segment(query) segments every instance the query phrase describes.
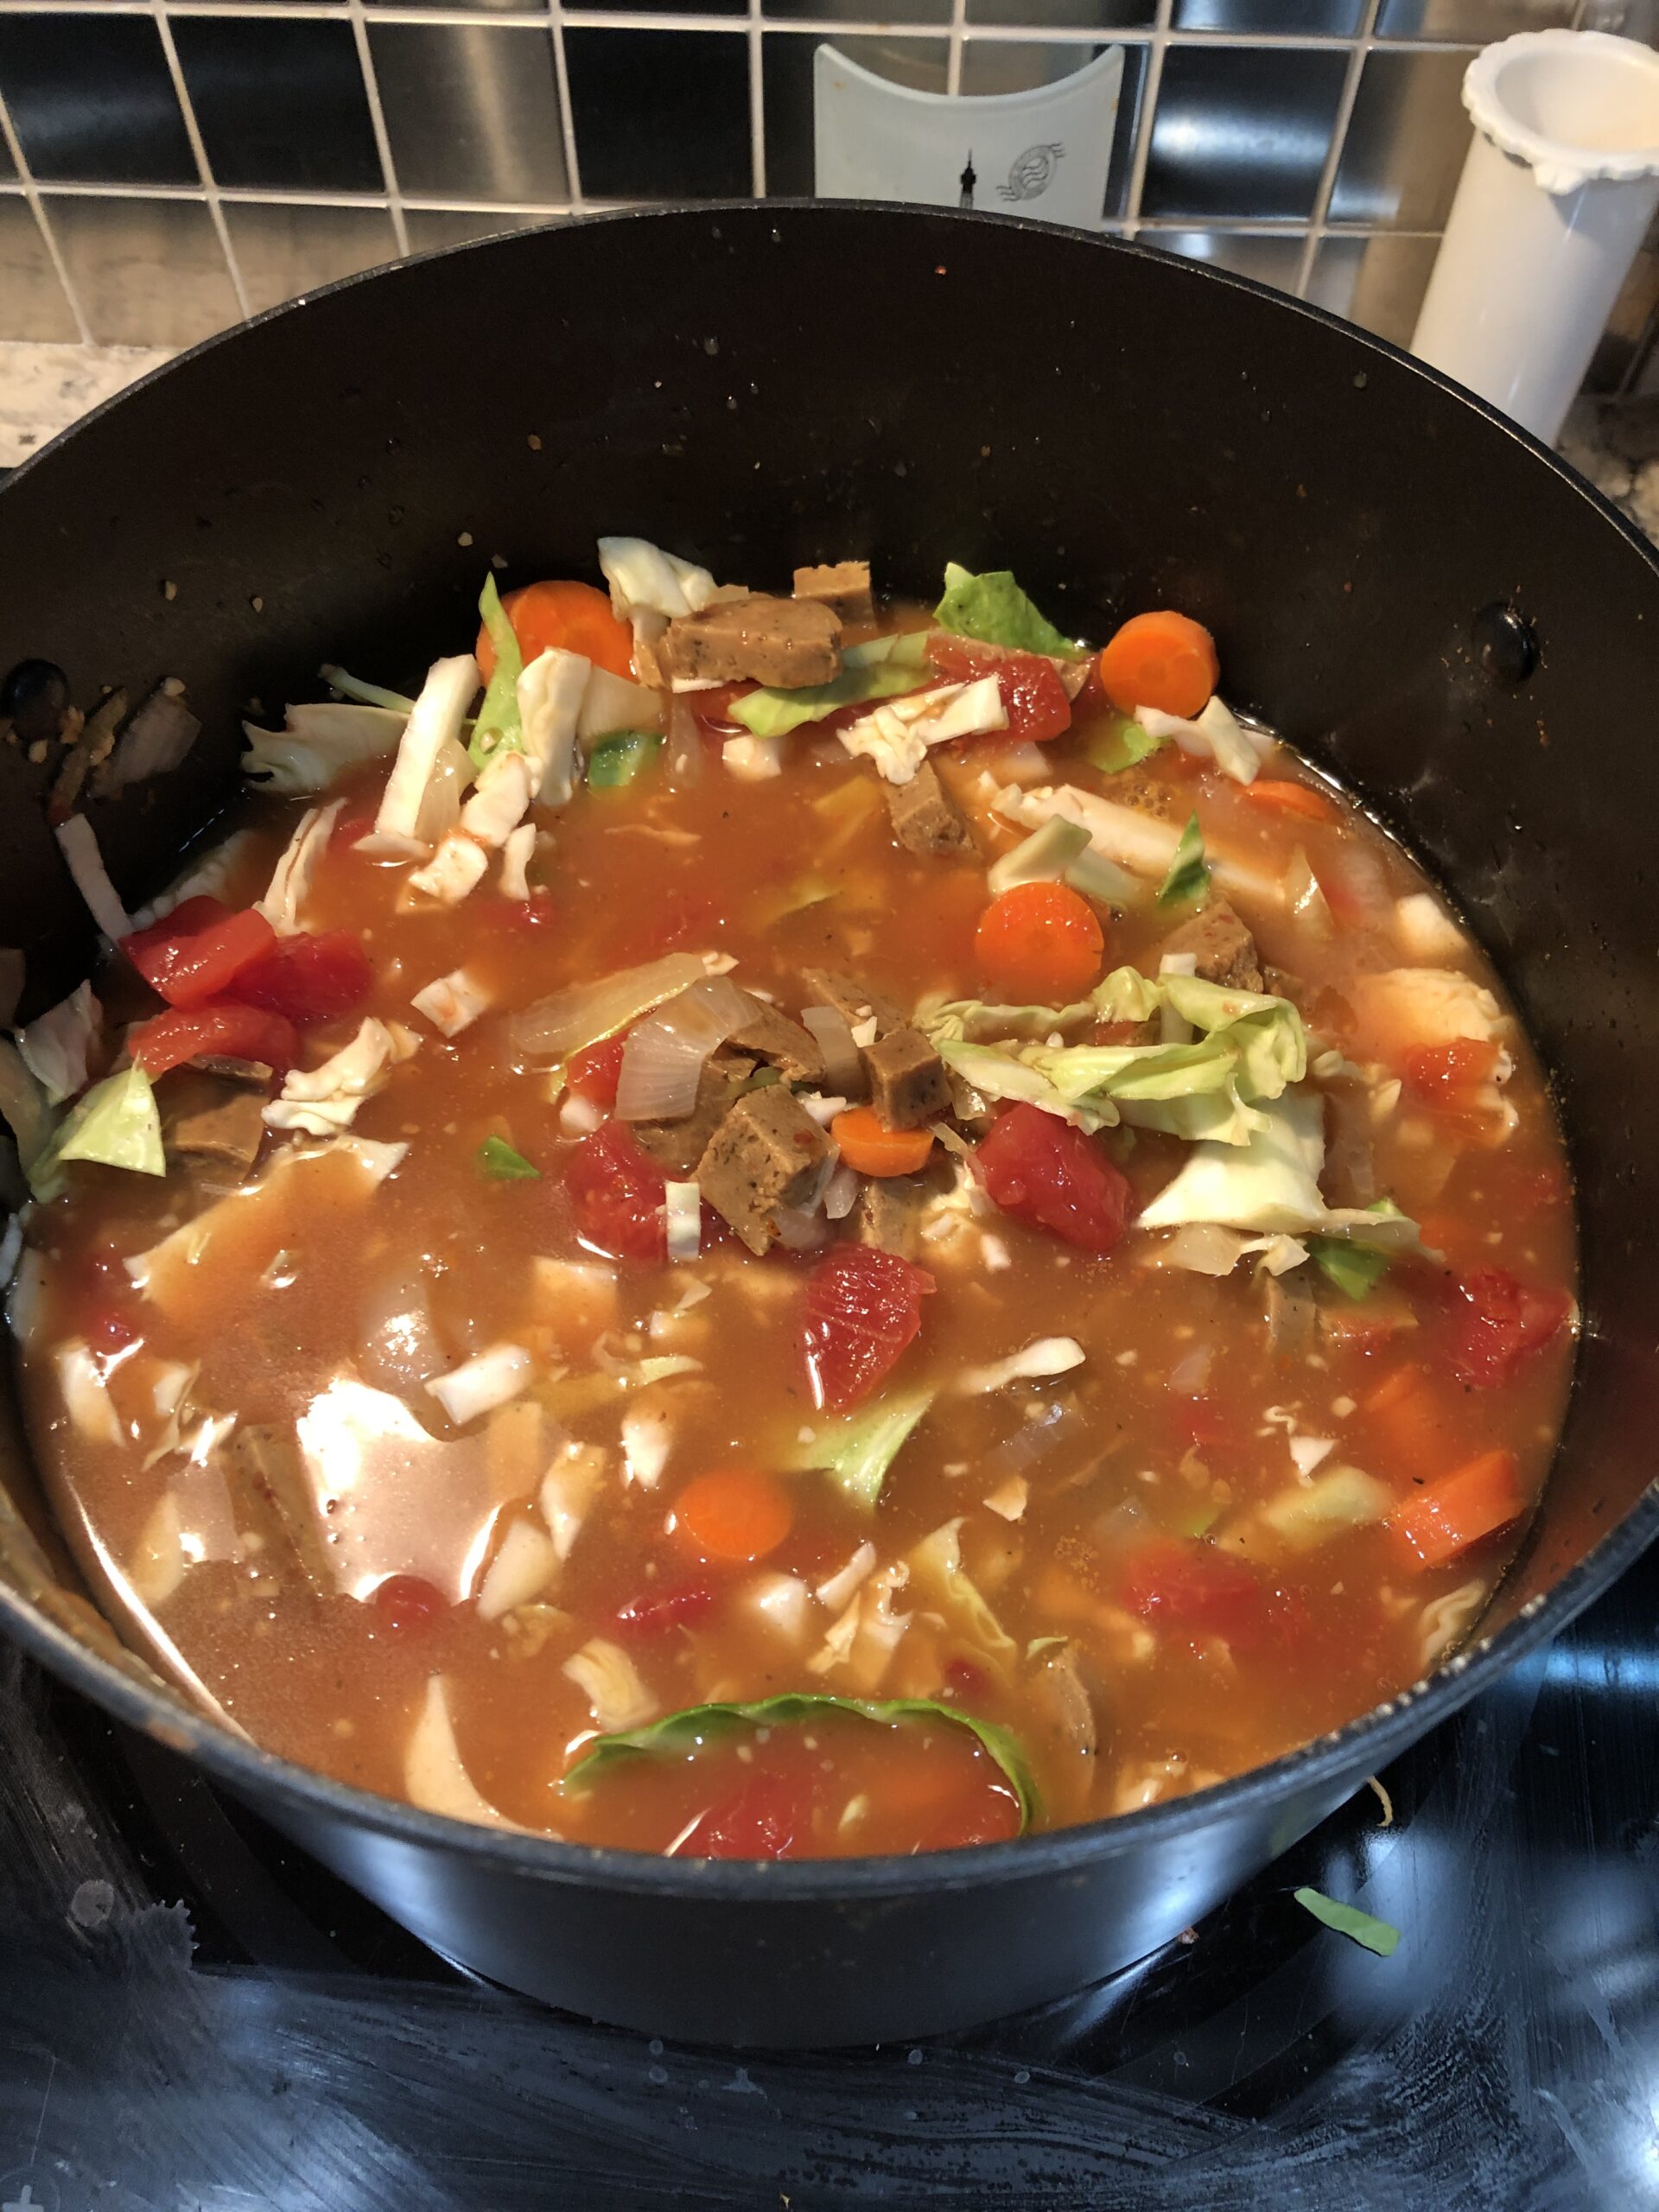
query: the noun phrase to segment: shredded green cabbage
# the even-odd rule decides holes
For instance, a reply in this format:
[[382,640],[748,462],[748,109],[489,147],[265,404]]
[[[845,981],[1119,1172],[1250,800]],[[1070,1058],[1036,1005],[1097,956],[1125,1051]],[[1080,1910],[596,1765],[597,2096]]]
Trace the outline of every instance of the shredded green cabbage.
[[1013,1788],[1020,1807],[1021,1833],[1038,1815],[1039,1800],[1034,1783],[1016,1739],[1009,1732],[961,1709],[927,1700],[864,1700],[812,1693],[788,1693],[750,1703],[717,1702],[683,1708],[639,1729],[600,1736],[588,1744],[563,1777],[563,1789],[585,1790],[607,1767],[628,1756],[671,1753],[683,1757],[688,1749],[701,1746],[711,1734],[743,1725],[766,1729],[808,1722],[818,1716],[836,1712],[886,1725],[925,1719],[965,1729],[975,1737]]
[[37,1199],[54,1197],[64,1187],[63,1167],[74,1160],[96,1163],[158,1177],[167,1172],[160,1120],[149,1077],[136,1065],[93,1085],[73,1108],[29,1170],[30,1187]]
[[1062,635],[1040,613],[1008,570],[974,574],[953,562],[947,564],[944,575],[945,590],[935,614],[940,626],[954,634],[984,643],[1044,655],[1072,658],[1083,657],[1088,649]]
[[541,1171],[505,1140],[493,1134],[484,1139],[474,1157],[480,1172],[490,1179],[507,1180],[540,1179]]
[[[841,707],[888,698],[919,689],[929,679],[920,653],[885,655],[875,660],[854,661],[853,654],[861,649],[851,648],[843,657],[842,673],[826,683],[794,689],[761,687],[733,702],[729,715],[760,739],[779,739],[804,724],[818,721]],[[912,634],[921,643],[923,633],[908,633],[893,640],[877,639],[871,643],[907,645]]]
[[848,1421],[820,1426],[810,1444],[800,1447],[789,1462],[795,1470],[824,1471],[850,1501],[870,1510],[877,1504],[887,1473],[901,1448],[926,1412],[935,1395],[931,1389],[890,1395]]
[[474,770],[480,772],[497,753],[525,750],[516,689],[524,667],[522,652],[514,629],[502,606],[493,573],[487,575],[479,600],[479,613],[495,651],[495,665],[474,724],[468,751]]
[[[1057,1009],[989,1007],[978,1001],[954,1001],[918,1020],[955,1072],[988,1096],[1027,1100],[1096,1129],[1125,1121],[1187,1138],[1241,1146],[1264,1128],[1259,1103],[1277,1098],[1306,1073],[1306,1038],[1300,1015],[1288,999],[1228,989],[1199,978],[1170,975],[1151,979],[1128,967],[1112,971],[1085,1005]],[[984,1030],[998,1026],[1045,1037],[1093,1011],[1101,1020],[1144,1022],[1166,1005],[1204,1034],[1192,1043],[1109,1046],[984,1043]]]
[[1162,907],[1198,900],[1209,891],[1210,874],[1198,817],[1195,811],[1189,818],[1166,874],[1158,893],[1156,903]]
[[629,785],[653,761],[665,742],[662,732],[627,730],[607,734],[597,742],[588,758],[587,779],[590,787],[601,789],[621,788]]

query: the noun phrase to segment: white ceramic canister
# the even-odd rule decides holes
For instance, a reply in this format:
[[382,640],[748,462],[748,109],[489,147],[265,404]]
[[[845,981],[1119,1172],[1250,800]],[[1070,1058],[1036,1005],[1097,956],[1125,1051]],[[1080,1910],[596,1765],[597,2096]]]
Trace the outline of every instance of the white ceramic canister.
[[1486,398],[1548,443],[1554,441],[1659,200],[1659,54],[1631,41],[1599,33],[1553,30],[1518,35],[1483,51],[1465,72],[1462,97],[1476,128],[1410,350]]

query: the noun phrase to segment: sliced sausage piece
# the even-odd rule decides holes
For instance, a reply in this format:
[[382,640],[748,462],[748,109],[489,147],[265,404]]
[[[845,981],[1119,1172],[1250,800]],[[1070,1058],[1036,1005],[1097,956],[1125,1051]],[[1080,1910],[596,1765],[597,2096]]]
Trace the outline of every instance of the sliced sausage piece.
[[875,1020],[877,1038],[906,1025],[907,1017],[895,1001],[842,971],[813,967],[803,971],[804,1005],[829,1005],[836,1009],[855,1032],[872,1019]]
[[804,1203],[830,1150],[829,1140],[783,1083],[743,1095],[732,1105],[713,1135],[695,1171],[702,1198],[724,1218],[751,1251],[763,1255],[778,1236],[776,1208]]
[[796,688],[829,683],[841,671],[841,620],[827,607],[812,600],[789,600],[753,594],[746,598],[712,603],[696,613],[672,620],[655,648],[658,666],[668,678],[726,683],[752,679],[766,685]]
[[794,572],[793,594],[797,600],[817,601],[829,607],[842,622],[868,622],[874,617],[870,569],[867,561],[855,560],[797,568]]
[[690,1114],[678,1120],[638,1122],[630,1125],[636,1141],[666,1175],[674,1179],[689,1179],[718,1125],[733,1103],[739,1087],[753,1072],[755,1062],[747,1057],[717,1052],[706,1063],[701,1075],[696,1102]]
[[898,842],[906,849],[925,855],[953,857],[975,855],[976,849],[969,823],[930,763],[923,761],[910,783],[900,785],[883,782],[882,787]]
[[823,1054],[810,1032],[764,1000],[749,997],[754,1013],[741,1028],[733,1033],[729,1041],[741,1052],[750,1053],[778,1068],[786,1082],[817,1083],[823,1074]]
[[872,1105],[879,1121],[888,1129],[907,1129],[950,1110],[951,1098],[942,1058],[925,1036],[914,1027],[906,1027],[892,1031],[861,1052],[870,1085]]
[[1226,900],[1216,900],[1173,933],[1161,948],[1162,953],[1189,953],[1196,956],[1196,976],[1229,988],[1260,994],[1263,981],[1254,938]]
[[264,1137],[264,1090],[238,1081],[182,1068],[167,1078],[161,1114],[163,1144],[169,1160],[203,1160],[232,1170],[238,1180],[251,1171]]

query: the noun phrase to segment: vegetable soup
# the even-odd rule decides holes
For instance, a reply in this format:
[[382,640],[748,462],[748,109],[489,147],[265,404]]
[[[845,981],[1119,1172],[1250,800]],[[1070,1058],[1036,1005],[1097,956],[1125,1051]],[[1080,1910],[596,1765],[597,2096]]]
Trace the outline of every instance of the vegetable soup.
[[326,667],[328,697],[249,733],[240,820],[148,914],[122,914],[78,804],[87,749],[66,725],[59,836],[112,950],[93,982],[0,1046],[4,1101],[33,1194],[9,1243],[31,1424],[60,1521],[105,1605],[156,1662],[258,1744],[370,1789],[477,1821],[683,1856],[855,1855],[950,1847],[1123,1812],[1212,1784],[1355,1718],[1429,1671],[1478,1622],[1544,1482],[1568,1386],[1576,1316],[1572,1189],[1544,1078],[1482,954],[1414,863],[1269,731],[1229,708],[1213,639],[1177,611],[1134,613],[1099,649],[1060,634],[1007,574],[949,569],[938,609],[877,603],[861,561],[798,571],[791,594],[742,591],[641,540],[601,541],[604,579],[484,591],[477,644],[454,639],[412,697]]

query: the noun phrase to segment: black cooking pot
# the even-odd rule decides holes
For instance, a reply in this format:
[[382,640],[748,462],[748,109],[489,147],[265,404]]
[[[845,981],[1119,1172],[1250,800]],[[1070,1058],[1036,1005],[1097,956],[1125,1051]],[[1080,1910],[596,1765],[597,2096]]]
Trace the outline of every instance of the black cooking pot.
[[[0,1620],[34,1655],[106,1707],[184,1751],[444,1954],[559,2005],[667,2036],[823,2045],[962,2026],[1074,1989],[1165,1942],[1319,1821],[1386,1760],[1572,1617],[1659,1530],[1659,1489],[1649,1489],[1659,1317],[1659,1155],[1647,1116],[1659,1088],[1659,908],[1649,880],[1658,803],[1659,563],[1573,475],[1504,421],[1380,343],[1250,284],[1134,248],[997,219],[863,207],[756,205],[595,219],[432,257],[340,286],[200,348],[87,420],[0,489],[0,664],[42,654],[72,671],[79,696],[181,675],[207,727],[184,769],[92,810],[99,845],[130,903],[162,881],[235,786],[239,709],[316,695],[321,659],[407,679],[471,634],[483,562],[511,581],[592,569],[600,531],[639,533],[761,587],[804,562],[869,554],[885,586],[931,596],[944,559],[1012,568],[1063,626],[1098,637],[1127,611],[1174,603],[1217,632],[1228,691],[1346,780],[1452,890],[1516,994],[1556,1080],[1582,1192],[1586,1334],[1565,1441],[1538,1521],[1474,1648],[1369,1718],[1237,1781],[1106,1824],[934,1858],[810,1865],[670,1862],[467,1827],[316,1778],[224,1733],[123,1650],[84,1600],[44,1522],[21,1438],[0,1439]],[[93,948],[21,753],[0,746],[0,940],[28,951],[27,1013],[50,1003],[84,973]]]

